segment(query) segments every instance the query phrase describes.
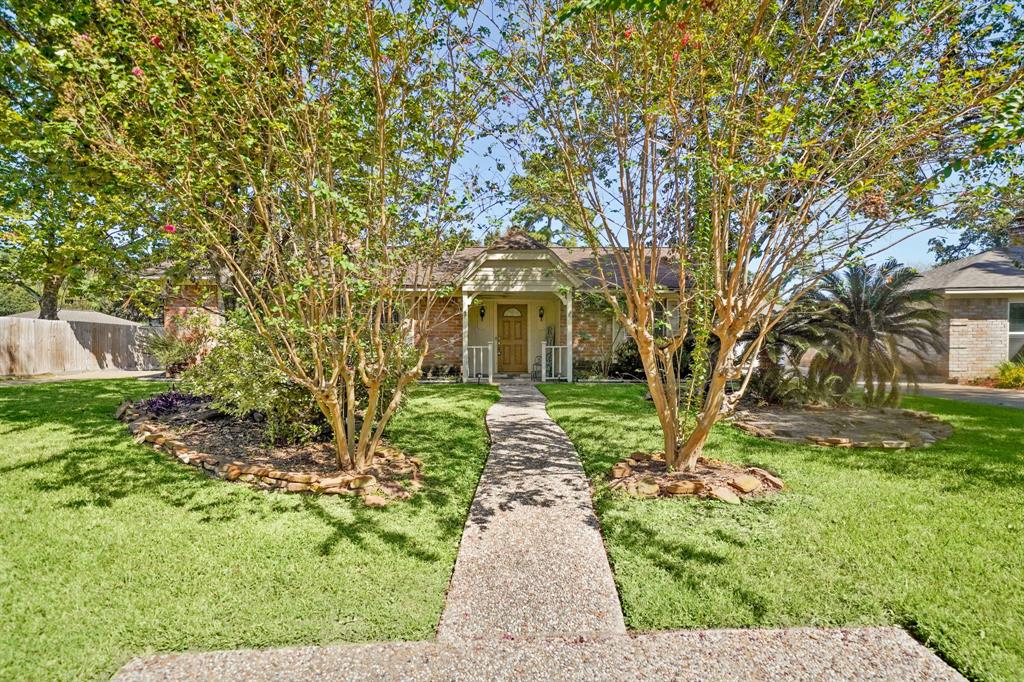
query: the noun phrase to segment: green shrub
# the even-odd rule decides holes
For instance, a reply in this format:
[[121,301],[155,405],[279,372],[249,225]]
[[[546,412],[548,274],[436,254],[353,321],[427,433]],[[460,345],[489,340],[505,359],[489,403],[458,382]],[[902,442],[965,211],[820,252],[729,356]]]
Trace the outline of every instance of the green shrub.
[[165,333],[152,335],[146,342],[146,350],[159,361],[169,376],[175,376],[196,365],[211,346],[212,334],[209,316],[201,313],[195,313],[178,318],[173,329],[166,329]]
[[0,316],[6,316],[38,309],[39,305],[37,299],[27,291],[12,284],[0,283]]
[[998,372],[996,378],[996,387],[1003,388],[1024,389],[1024,362],[1005,362],[998,368]]
[[326,421],[307,390],[291,381],[277,369],[263,342],[244,315],[238,314],[214,330],[212,347],[200,362],[184,373],[181,386],[190,393],[210,396],[214,406],[224,412],[239,417],[261,417],[265,419],[267,434],[272,442],[303,442],[326,437],[329,433]]

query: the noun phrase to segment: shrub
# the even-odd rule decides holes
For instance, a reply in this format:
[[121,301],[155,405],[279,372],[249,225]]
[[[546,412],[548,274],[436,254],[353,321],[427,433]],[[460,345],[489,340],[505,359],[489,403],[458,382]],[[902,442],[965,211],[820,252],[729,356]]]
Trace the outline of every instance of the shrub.
[[30,311],[39,307],[38,300],[27,291],[12,284],[0,283],[0,316],[7,316]]
[[165,330],[165,334],[155,334],[146,340],[146,350],[159,361],[169,376],[175,376],[197,365],[211,347],[213,337],[209,317],[202,313],[195,313],[178,318],[174,328]]
[[995,383],[996,387],[1003,388],[1024,389],[1024,362],[1006,362],[999,366]]
[[615,348],[612,362],[608,369],[608,374],[614,378],[644,379],[645,374],[637,345],[634,339],[627,337]]
[[141,402],[142,409],[154,415],[161,415],[176,411],[184,407],[204,401],[205,397],[186,394],[174,389],[154,396]]
[[192,394],[209,395],[214,408],[238,417],[259,417],[265,420],[268,438],[273,442],[302,442],[326,437],[328,433],[326,421],[307,390],[287,378],[276,366],[265,345],[244,315],[238,314],[214,331],[212,347],[201,361],[184,373],[182,387]]

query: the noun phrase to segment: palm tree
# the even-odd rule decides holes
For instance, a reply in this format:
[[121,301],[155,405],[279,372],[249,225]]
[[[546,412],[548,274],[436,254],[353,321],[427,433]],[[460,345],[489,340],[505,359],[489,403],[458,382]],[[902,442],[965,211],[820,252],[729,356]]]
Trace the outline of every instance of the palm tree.
[[917,379],[912,359],[927,367],[929,356],[942,350],[945,344],[940,325],[945,313],[935,306],[936,297],[933,292],[908,289],[908,285],[920,275],[915,270],[890,259],[879,265],[853,265],[841,273],[829,274],[809,297],[819,310],[823,338],[818,344],[819,354],[812,360],[809,379],[813,382],[825,382],[837,375],[836,388],[844,396],[857,381],[864,381],[865,403],[875,406],[895,406],[899,401],[901,381],[913,382]]

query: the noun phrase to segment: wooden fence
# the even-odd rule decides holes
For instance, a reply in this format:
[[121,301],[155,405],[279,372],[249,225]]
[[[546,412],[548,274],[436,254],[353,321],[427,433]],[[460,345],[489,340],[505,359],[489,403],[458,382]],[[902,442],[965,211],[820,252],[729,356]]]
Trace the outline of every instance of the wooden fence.
[[149,335],[162,333],[162,329],[158,327],[75,321],[54,321],[0,316],[0,376],[21,376],[52,373],[56,374],[107,369],[138,370],[159,370],[159,363],[145,351],[145,340]]

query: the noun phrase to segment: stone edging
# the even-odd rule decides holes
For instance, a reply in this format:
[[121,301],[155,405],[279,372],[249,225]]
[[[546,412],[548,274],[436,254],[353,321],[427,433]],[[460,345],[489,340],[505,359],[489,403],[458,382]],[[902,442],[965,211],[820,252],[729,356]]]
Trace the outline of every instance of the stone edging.
[[[362,495],[365,506],[382,507],[388,504],[389,498],[380,490],[375,476],[367,474],[360,475],[345,473],[329,476],[315,474],[275,470],[267,466],[247,464],[243,462],[200,452],[189,448],[170,431],[134,407],[133,403],[125,402],[118,409],[116,418],[127,423],[127,427],[137,444],[148,443],[157,449],[173,456],[182,463],[200,469],[209,476],[231,482],[243,483],[258,489],[295,493],[313,493],[331,495]],[[402,456],[408,464],[410,474],[418,472],[423,466],[419,458]]]

